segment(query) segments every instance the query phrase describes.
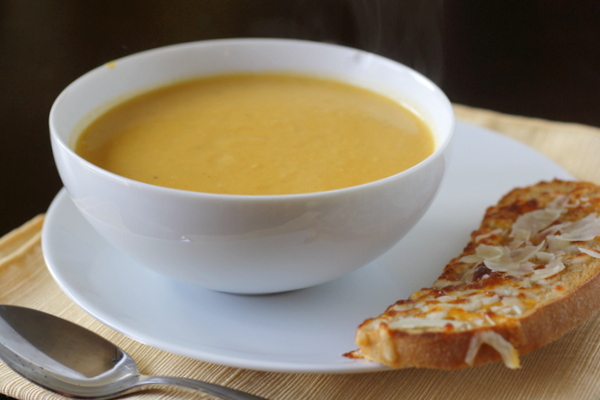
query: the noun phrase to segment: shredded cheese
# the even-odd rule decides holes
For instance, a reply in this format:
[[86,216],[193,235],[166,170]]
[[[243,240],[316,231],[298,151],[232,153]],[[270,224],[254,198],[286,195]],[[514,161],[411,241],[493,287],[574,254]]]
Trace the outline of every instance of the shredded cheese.
[[482,226],[479,234],[474,234],[471,242],[461,257],[452,261],[443,274],[432,286],[413,293],[407,301],[396,303],[389,314],[388,327],[410,333],[435,332],[465,332],[474,329],[464,361],[469,365],[473,365],[481,348],[485,344],[496,350],[508,368],[520,368],[518,352],[512,344],[493,329],[511,321],[515,323],[537,307],[549,293],[566,290],[560,276],[570,268],[583,268],[590,263],[590,258],[600,259],[600,216],[596,213],[588,213],[583,217],[580,207],[591,207],[586,198],[573,199],[560,195],[539,209],[533,201],[522,206],[530,211],[521,213],[512,224],[507,223],[506,215],[513,215],[515,208],[511,208],[506,214],[491,214],[504,229],[496,228],[491,224]]
[[475,358],[477,355],[481,346],[486,344],[494,348],[501,356],[503,361],[508,368],[515,369],[520,368],[520,364],[519,355],[517,351],[510,342],[509,342],[496,332],[489,330],[476,332],[471,339],[465,358],[465,362],[469,365],[473,365]]

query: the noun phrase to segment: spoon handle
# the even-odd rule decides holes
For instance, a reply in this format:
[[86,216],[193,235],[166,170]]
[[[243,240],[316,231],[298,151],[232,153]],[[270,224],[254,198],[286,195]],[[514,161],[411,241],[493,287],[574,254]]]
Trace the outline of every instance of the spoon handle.
[[219,399],[226,400],[267,400],[267,399],[233,389],[218,385],[190,379],[175,377],[151,376],[141,376],[139,381],[136,386],[147,385],[162,384],[173,385],[199,391],[200,392],[211,395]]

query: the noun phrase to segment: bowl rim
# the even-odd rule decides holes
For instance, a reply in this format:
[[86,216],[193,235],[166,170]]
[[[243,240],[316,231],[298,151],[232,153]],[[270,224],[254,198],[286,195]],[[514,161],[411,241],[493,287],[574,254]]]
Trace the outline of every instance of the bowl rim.
[[[107,178],[111,181],[121,183],[139,190],[182,196],[186,198],[204,198],[228,201],[252,200],[259,201],[271,201],[279,199],[296,199],[301,200],[340,195],[364,190],[387,184],[391,181],[413,174],[424,168],[442,155],[450,145],[455,135],[456,121],[451,102],[441,88],[423,74],[399,62],[374,53],[352,47],[329,43],[297,39],[271,38],[227,38],[223,39],[200,40],[167,45],[141,51],[107,62],[88,71],[73,81],[63,89],[54,101],[50,110],[48,119],[51,141],[60,147],[67,155],[87,169]],[[390,176],[357,185],[329,190],[303,193],[254,195],[250,194],[228,194],[194,191],[160,186],[131,179],[104,169],[86,160],[75,152],[70,145],[63,140],[56,127],[56,115],[63,100],[68,94],[89,79],[115,62],[122,63],[137,59],[151,56],[158,53],[212,46],[235,45],[239,44],[268,46],[280,44],[321,48],[330,48],[343,51],[351,51],[372,57],[383,63],[388,63],[405,71],[424,86],[428,86],[448,109],[450,117],[450,123],[445,134],[432,153],[420,162],[404,170]],[[147,91],[143,89],[140,93]]]

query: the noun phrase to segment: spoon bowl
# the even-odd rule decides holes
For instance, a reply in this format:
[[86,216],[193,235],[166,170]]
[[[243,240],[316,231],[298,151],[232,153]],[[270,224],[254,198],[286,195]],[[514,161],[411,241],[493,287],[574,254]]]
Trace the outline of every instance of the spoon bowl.
[[71,322],[43,312],[23,307],[8,305],[0,305],[0,359],[9,367],[28,380],[52,392],[72,398],[91,399],[106,399],[118,397],[151,385],[174,385],[202,392],[223,400],[259,400],[263,398],[214,384],[184,378],[147,376],[140,373],[134,360],[124,351],[99,335]]

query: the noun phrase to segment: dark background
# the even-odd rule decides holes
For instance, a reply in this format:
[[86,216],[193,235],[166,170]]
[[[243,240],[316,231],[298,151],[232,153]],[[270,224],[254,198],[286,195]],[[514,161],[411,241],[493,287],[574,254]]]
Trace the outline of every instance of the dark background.
[[332,42],[364,49],[393,58],[417,69],[439,84],[453,102],[510,113],[600,126],[600,54],[597,47],[600,42],[600,2],[589,0],[517,1],[363,0],[121,0],[0,0],[0,236],[44,211],[61,186],[50,152],[47,124],[48,114],[53,101],[63,88],[83,73],[110,60],[147,49],[179,42],[228,37],[280,37]]

